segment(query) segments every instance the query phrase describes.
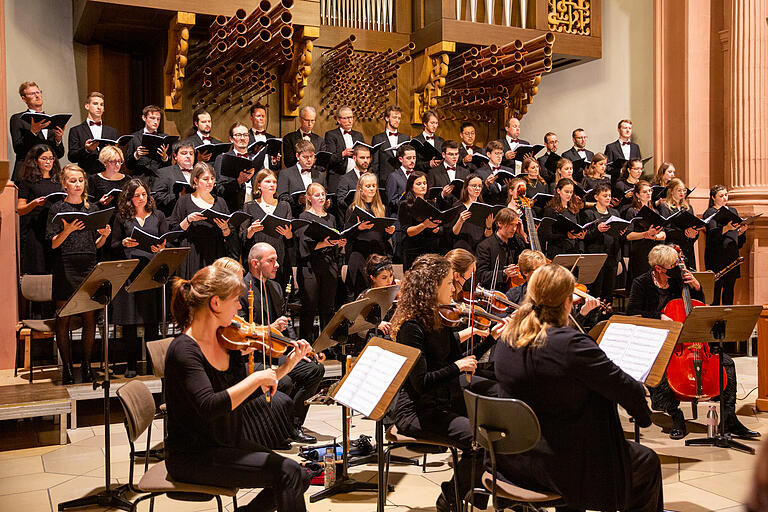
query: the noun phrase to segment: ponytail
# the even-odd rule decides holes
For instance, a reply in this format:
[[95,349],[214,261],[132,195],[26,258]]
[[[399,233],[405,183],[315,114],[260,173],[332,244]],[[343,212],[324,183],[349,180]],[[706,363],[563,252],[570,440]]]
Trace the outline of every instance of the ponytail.
[[171,312],[175,322],[183,332],[188,327],[191,322],[192,316],[190,307],[191,303],[191,281],[183,278],[176,277],[173,282],[172,287]]

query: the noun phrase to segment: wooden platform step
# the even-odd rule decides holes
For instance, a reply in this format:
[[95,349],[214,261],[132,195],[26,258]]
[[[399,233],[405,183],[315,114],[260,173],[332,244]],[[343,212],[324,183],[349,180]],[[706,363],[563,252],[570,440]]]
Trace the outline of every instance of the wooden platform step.
[[65,387],[49,383],[40,383],[0,386],[0,420],[6,420],[54,415],[59,417],[60,438],[59,444],[67,444],[67,416],[73,409],[73,401]]

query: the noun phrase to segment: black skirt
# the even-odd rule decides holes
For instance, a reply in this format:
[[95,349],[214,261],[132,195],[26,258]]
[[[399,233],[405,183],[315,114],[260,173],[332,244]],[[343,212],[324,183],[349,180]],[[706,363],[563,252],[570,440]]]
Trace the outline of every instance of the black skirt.
[[53,268],[53,298],[57,301],[65,301],[69,298],[85,279],[96,264],[96,254],[73,253],[60,256],[58,263]]

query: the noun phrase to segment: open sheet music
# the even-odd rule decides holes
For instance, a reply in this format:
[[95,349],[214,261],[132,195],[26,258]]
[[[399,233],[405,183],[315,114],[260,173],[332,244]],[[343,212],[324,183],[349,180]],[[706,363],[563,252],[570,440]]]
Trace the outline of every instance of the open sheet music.
[[630,376],[641,382],[646,380],[669,334],[669,330],[623,323],[610,323],[604,332],[599,346],[614,363]]
[[405,363],[408,358],[376,346],[367,346],[346,378],[341,388],[337,390],[334,399],[338,402],[366,416],[370,416],[374,409]]

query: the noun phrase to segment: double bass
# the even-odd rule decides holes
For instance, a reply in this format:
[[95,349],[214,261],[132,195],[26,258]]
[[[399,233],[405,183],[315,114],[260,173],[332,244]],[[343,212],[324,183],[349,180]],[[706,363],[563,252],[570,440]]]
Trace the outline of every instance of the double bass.
[[[719,364],[718,359],[710,350],[708,343],[704,342],[677,344],[668,365],[666,375],[670,387],[678,399],[686,401],[708,399],[720,395],[719,372]],[[692,299],[689,286],[683,281],[682,290],[682,298],[672,300],[663,308],[662,313],[675,321],[684,322],[694,307],[706,305],[700,301]],[[682,274],[687,271],[682,253],[679,247],[675,246],[678,253],[677,265]],[[723,374],[723,388],[726,384],[728,378]]]

